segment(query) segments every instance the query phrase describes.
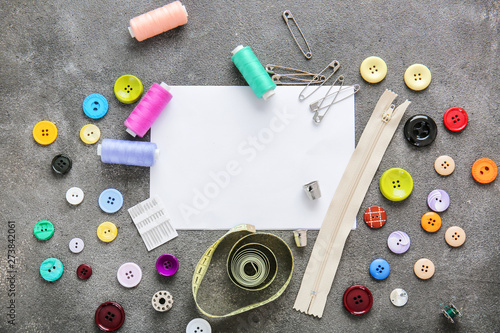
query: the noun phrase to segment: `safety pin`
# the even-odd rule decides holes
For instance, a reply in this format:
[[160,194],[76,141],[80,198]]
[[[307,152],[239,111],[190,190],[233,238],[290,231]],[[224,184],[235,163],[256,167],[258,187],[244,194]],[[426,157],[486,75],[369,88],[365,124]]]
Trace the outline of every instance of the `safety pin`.
[[[312,57],[312,52],[310,47],[306,39],[297,22],[294,18],[290,10],[285,10],[282,15],[289,30],[298,47],[306,58],[307,59],[311,59]],[[289,20],[293,21],[306,45],[308,50],[307,54],[300,45],[294,33],[293,33],[289,23]]]
[[[350,86],[345,86],[347,87],[342,87],[340,90],[333,93],[322,98],[311,104],[310,105],[310,111],[315,112],[325,108],[329,106],[320,107],[319,103],[332,96],[338,94],[342,92],[350,89]],[[348,98],[357,93],[360,89],[360,85],[356,84],[354,86],[353,84],[354,90],[351,94],[350,94],[340,99],[333,102],[333,104],[339,103],[340,102]]]
[[[294,72],[298,73],[307,74],[313,76],[316,74],[305,71],[289,67],[282,66],[270,64],[265,65],[265,69],[270,75],[279,74],[274,71],[275,69],[279,69]],[[294,73],[289,73],[294,75],[296,74]]]
[[[316,123],[320,123],[324,117],[333,105],[335,102],[344,84],[344,76],[340,75],[334,82],[330,87],[325,96],[321,102],[313,117],[313,119]],[[321,107],[324,101],[329,94],[331,90],[335,85],[337,82],[341,84],[338,91],[332,94],[335,94],[333,101],[328,106],[326,110],[323,114],[324,115],[319,115],[319,110],[321,110]]]
[[[299,74],[276,74],[271,77],[274,83],[278,85],[302,85],[306,82],[312,81],[311,80],[311,79],[302,78],[299,76],[314,76],[317,74],[308,73],[310,74],[301,73],[297,73]],[[314,84],[318,83],[322,83],[326,79],[324,75],[320,75],[317,80],[314,80]],[[284,82],[280,80],[283,79],[287,79],[296,82]]]
[[[336,60],[333,60],[333,61],[312,79],[304,88],[301,92],[299,96],[299,100],[303,100],[309,97],[313,94],[331,78],[336,72],[340,67],[340,63]],[[316,87],[316,89],[306,96],[304,94],[305,90],[309,87],[309,85],[313,83],[314,80],[317,80],[317,76],[322,75],[330,66],[333,70],[333,71],[326,79],[326,80]]]

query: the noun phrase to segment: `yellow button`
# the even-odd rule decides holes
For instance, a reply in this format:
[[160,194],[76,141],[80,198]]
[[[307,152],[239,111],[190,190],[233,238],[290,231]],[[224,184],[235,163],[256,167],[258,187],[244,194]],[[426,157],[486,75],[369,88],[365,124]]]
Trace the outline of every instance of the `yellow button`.
[[136,102],[141,96],[143,92],[143,85],[141,81],[135,76],[131,75],[123,75],[116,80],[114,87],[114,92],[117,99],[121,102],[126,104],[130,104]]
[[443,156],[439,156],[435,161],[434,166],[437,173],[443,176],[446,176],[452,174],[455,169],[455,164],[454,160],[450,156],[444,155]]
[[104,242],[110,242],[114,240],[116,238],[117,234],[117,228],[113,223],[109,222],[102,222],[97,229],[97,235],[100,240]]
[[423,90],[428,87],[431,82],[431,73],[429,69],[425,65],[419,64],[414,64],[407,68],[404,75],[404,80],[407,86],[411,89],[415,91],[419,91]]
[[457,226],[453,226],[449,228],[448,228],[445,233],[445,240],[447,244],[453,247],[457,247],[462,246],[466,239],[466,236],[465,231],[461,228]]
[[88,144],[93,144],[97,142],[99,140],[100,136],[100,130],[96,125],[92,124],[87,124],[81,128],[80,135],[81,140],[85,143]]
[[34,127],[33,130],[33,136],[36,142],[42,145],[48,145],[54,142],[57,137],[58,132],[57,128],[55,124],[49,121],[39,121]]
[[384,172],[380,179],[379,184],[380,190],[384,197],[392,201],[401,201],[407,198],[411,194],[413,187],[413,180],[410,174],[406,170],[399,168],[391,168]]
[[425,280],[430,278],[434,275],[435,269],[435,267],[431,260],[424,258],[420,258],[414,265],[414,272],[417,277]]
[[387,73],[387,66],[384,60],[379,57],[373,56],[367,58],[361,63],[360,70],[361,75],[364,80],[370,83],[377,83],[383,80]]
[[437,213],[433,212],[428,212],[423,215],[421,219],[421,225],[424,230],[428,232],[435,232],[439,230],[442,224],[442,222],[441,218]]

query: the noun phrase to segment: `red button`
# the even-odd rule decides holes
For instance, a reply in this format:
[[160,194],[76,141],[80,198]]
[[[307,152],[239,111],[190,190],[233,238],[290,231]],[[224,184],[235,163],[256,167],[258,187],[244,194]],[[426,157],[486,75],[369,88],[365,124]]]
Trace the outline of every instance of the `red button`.
[[373,299],[372,294],[369,289],[361,285],[353,285],[346,290],[343,297],[343,302],[345,307],[351,314],[358,315],[364,314],[368,312],[371,308],[373,303]]
[[444,123],[447,129],[454,132],[458,132],[463,130],[467,126],[468,120],[468,116],[465,110],[459,107],[452,107],[445,112],[443,118]]
[[364,216],[364,220],[367,225],[371,228],[379,228],[383,226],[386,222],[387,220],[387,216],[385,210],[379,206],[371,206],[365,211]]
[[89,265],[85,264],[81,264],[77,269],[77,276],[81,279],[85,279],[83,280],[90,278],[90,277],[92,274],[92,269]]
[[110,332],[118,330],[122,325],[125,319],[125,314],[124,310],[121,305],[115,302],[105,302],[100,305],[97,309],[95,313],[95,321],[99,328],[103,331]]

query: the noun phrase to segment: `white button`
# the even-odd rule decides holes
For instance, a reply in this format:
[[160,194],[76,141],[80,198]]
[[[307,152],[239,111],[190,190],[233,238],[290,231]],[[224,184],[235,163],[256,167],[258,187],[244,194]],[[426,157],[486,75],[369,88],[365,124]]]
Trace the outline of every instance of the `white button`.
[[80,253],[84,248],[84,243],[82,239],[78,238],[74,238],[70,240],[69,244],[69,248],[71,252],[76,253]]
[[68,189],[66,193],[66,200],[72,205],[78,205],[82,202],[84,198],[84,194],[82,190],[80,188],[76,187],[71,187],[73,188]]
[[189,322],[186,328],[186,333],[211,333],[212,331],[209,322],[204,319],[200,318],[195,318]]
[[163,290],[164,291],[159,291],[154,294],[152,300],[152,304],[155,310],[160,312],[164,312],[169,310],[172,308],[173,304],[173,298],[171,294],[167,291]]
[[390,297],[392,304],[399,307],[403,306],[407,303],[408,299],[408,295],[406,291],[400,288],[396,288],[391,292]]
[[137,286],[140,282],[142,278],[142,270],[137,264],[133,263],[126,263],[121,265],[117,273],[117,279],[121,285],[127,288],[131,288]]

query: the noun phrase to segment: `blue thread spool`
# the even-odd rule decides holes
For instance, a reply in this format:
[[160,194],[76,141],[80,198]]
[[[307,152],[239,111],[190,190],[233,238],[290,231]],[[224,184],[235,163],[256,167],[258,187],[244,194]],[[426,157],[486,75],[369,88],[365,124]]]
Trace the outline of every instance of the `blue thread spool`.
[[249,46],[244,47],[239,44],[232,52],[233,55],[231,59],[245,79],[257,97],[266,100],[273,96],[276,85],[272,80],[269,75],[261,64],[258,59]]
[[159,155],[159,150],[155,143],[138,141],[133,141],[110,139],[104,139],[101,144],[98,145],[96,154],[101,156],[101,161],[105,163],[119,164],[139,166],[145,166],[149,167],[152,166]]

